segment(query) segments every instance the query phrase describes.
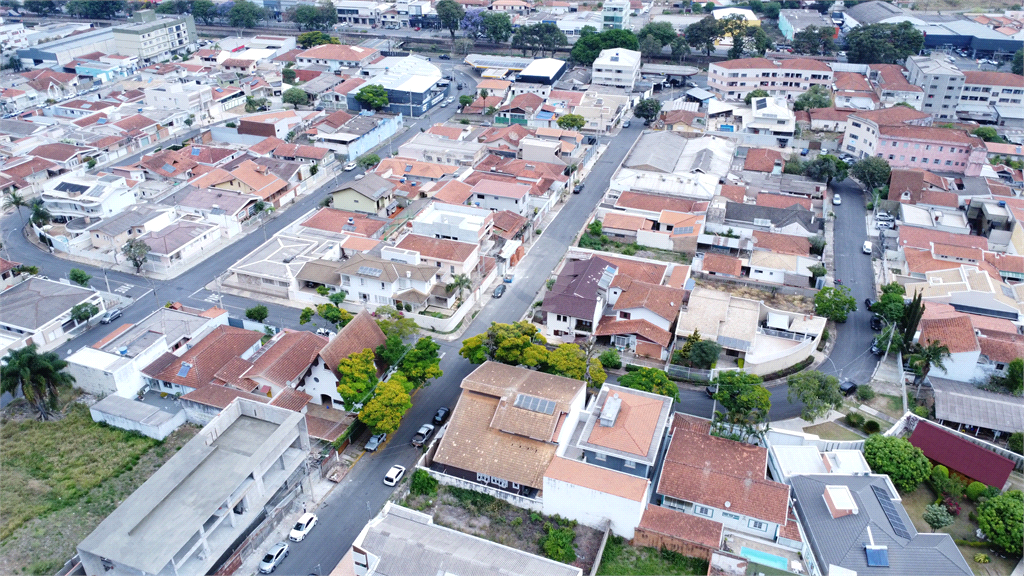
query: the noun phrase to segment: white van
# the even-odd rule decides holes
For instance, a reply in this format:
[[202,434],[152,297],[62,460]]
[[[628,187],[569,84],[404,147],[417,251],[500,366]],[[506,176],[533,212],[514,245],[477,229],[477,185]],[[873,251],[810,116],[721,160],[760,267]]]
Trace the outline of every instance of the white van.
[[863,253],[868,254],[872,254],[873,249],[871,241],[865,241],[862,248]]

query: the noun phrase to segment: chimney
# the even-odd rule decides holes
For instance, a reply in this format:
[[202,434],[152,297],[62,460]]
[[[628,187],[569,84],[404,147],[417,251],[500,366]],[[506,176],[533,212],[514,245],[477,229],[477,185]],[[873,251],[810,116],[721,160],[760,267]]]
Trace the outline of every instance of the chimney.
[[621,399],[616,392],[610,397],[606,398],[605,404],[602,408],[599,420],[600,427],[613,427],[621,408]]
[[848,487],[844,485],[827,485],[824,490],[823,497],[833,519],[837,519],[852,514],[858,514],[859,510]]

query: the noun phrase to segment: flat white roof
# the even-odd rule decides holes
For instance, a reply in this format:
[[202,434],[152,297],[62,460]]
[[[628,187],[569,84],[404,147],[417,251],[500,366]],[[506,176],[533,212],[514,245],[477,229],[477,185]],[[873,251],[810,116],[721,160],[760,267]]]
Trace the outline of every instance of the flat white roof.
[[[603,49],[593,64],[627,66],[635,66],[640,62],[641,52],[620,48]],[[612,59],[617,57],[617,61]]]
[[79,350],[67,358],[67,362],[105,371],[124,357],[109,353],[89,347],[84,347]]
[[564,61],[552,58],[544,58],[540,59],[536,59],[520,72],[520,75],[527,76],[532,76],[553,77],[565,65]]
[[857,507],[852,495],[848,487],[844,485],[828,485],[824,488],[828,493],[833,503],[837,508],[846,510],[850,509],[854,509]]

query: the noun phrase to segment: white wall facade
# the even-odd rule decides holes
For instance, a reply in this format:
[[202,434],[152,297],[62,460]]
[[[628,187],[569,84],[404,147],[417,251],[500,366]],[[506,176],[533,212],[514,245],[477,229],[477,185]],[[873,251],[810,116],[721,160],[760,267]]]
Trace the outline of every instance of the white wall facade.
[[543,482],[543,514],[548,515],[559,515],[597,529],[603,529],[606,520],[610,521],[611,531],[617,535],[629,539],[633,538],[635,529],[641,521],[650,487],[649,483],[644,500],[639,502],[551,478],[545,476]]

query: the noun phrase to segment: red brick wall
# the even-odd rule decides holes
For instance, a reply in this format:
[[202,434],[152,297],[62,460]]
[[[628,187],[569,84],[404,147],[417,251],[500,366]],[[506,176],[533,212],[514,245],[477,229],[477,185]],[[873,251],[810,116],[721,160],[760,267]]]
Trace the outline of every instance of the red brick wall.
[[692,542],[658,533],[648,531],[642,528],[638,527],[635,531],[633,544],[637,546],[651,547],[658,549],[666,549],[691,557],[700,558],[706,561],[710,561],[712,549]]

